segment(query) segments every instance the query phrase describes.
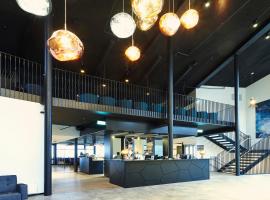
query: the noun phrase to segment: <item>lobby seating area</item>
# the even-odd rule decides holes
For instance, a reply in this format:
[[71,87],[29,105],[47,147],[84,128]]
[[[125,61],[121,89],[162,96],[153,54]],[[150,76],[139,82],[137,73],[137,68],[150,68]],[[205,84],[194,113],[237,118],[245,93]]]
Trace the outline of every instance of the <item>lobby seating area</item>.
[[28,198],[27,185],[23,184],[17,184],[17,178],[15,175],[12,175],[8,176],[0,176],[0,200],[24,200]]

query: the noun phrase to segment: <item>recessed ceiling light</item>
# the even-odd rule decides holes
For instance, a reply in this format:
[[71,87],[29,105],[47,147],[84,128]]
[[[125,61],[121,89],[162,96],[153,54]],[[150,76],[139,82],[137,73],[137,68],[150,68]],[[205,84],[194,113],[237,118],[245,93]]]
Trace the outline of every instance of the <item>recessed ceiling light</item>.
[[147,92],[146,95],[149,96],[150,96],[150,92]]
[[256,72],[251,72],[251,75],[254,75],[255,73]]
[[129,83],[129,79],[125,79],[125,82],[128,83]]
[[82,69],[79,71],[83,74],[86,72],[84,71],[86,70]]
[[253,23],[252,27],[255,28],[257,28],[259,25],[258,21],[256,19]]
[[268,32],[265,37],[266,40],[269,40],[270,38],[270,32]]
[[102,84],[102,88],[103,86],[105,89],[106,85],[107,84]]
[[206,7],[204,8],[209,8],[211,4],[210,1],[206,1],[204,5]]

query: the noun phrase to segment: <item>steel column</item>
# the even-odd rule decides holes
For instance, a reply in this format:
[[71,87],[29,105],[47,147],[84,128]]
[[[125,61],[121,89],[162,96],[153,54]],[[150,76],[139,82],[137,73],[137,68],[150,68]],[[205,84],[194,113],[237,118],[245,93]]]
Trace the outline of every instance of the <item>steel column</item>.
[[173,158],[173,100],[174,102],[173,95],[173,77],[174,63],[173,48],[172,39],[173,38],[169,37],[167,39],[167,52],[168,56],[167,60],[168,64],[168,104],[168,144],[169,142],[168,149],[168,154],[169,158]]
[[53,145],[54,149],[54,165],[57,165],[58,164],[57,159],[57,144],[55,144]]
[[73,162],[74,166],[74,172],[78,172],[78,138],[75,138],[74,141],[74,164]]
[[240,135],[239,126],[239,81],[240,83],[239,74],[239,69],[238,56],[237,53],[234,57],[234,83],[235,107],[235,156],[236,172],[236,176],[240,176],[240,144],[239,133]]
[[52,193],[52,179],[51,158],[52,134],[52,60],[49,52],[47,48],[47,41],[50,35],[50,28],[51,26],[50,17],[45,18],[44,35],[44,73],[45,77],[44,84],[44,95],[45,123],[44,145],[44,195],[49,197]]

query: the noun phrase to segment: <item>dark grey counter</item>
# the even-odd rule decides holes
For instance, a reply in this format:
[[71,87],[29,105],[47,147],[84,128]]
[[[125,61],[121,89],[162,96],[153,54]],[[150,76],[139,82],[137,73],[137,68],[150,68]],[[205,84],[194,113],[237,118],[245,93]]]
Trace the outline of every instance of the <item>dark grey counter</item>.
[[90,174],[103,174],[103,170],[104,162],[103,160],[92,160],[92,158],[86,157],[81,157],[80,160],[80,172]]
[[194,181],[201,180],[205,180],[209,179],[210,175],[209,170],[209,159],[189,159],[187,160],[167,160],[135,161],[113,160],[107,160],[106,162],[108,165],[110,182],[113,184],[118,185],[125,188],[134,187],[153,185],[165,184],[172,183]]

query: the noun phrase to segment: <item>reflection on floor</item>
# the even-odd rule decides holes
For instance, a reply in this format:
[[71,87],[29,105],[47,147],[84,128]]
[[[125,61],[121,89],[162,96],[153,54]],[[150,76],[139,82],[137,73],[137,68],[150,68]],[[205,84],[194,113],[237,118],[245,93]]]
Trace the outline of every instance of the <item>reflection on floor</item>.
[[73,174],[70,170],[62,171],[58,169],[55,173],[54,188],[55,194],[50,197],[39,196],[31,197],[30,200],[91,200],[147,200],[252,200],[256,199],[265,200],[270,200],[269,191],[270,175],[243,176],[239,177],[217,173],[212,174],[211,180],[172,184],[155,186],[134,188],[126,189],[114,186],[108,183],[108,179],[98,176],[90,176],[78,174]]
[[117,186],[110,184],[108,178],[107,178],[102,175],[89,175],[82,173],[74,173],[73,168],[74,167],[67,167],[61,166],[63,167],[53,167],[53,193],[77,192],[86,192],[90,190],[116,188]]

